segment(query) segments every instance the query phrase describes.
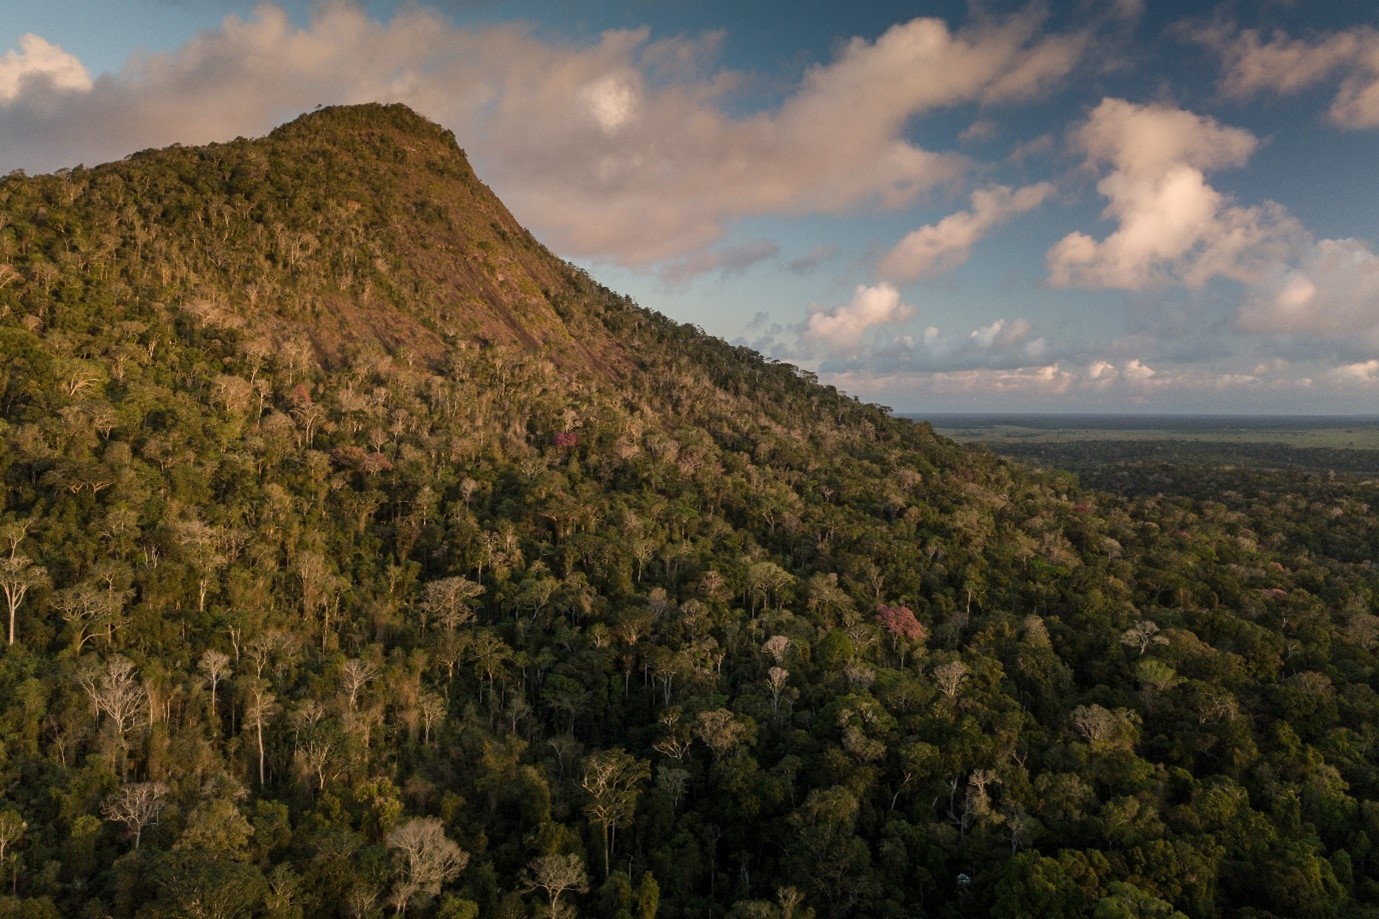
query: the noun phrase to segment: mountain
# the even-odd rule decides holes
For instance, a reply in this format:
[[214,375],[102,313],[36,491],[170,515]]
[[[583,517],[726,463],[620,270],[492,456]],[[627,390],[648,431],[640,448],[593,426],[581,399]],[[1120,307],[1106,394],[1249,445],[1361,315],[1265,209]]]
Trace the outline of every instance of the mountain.
[[534,241],[476,177],[450,134],[401,106],[322,110],[279,128],[264,140],[146,152],[97,170],[77,169],[48,181],[11,189],[11,208],[36,207],[46,233],[82,229],[65,252],[96,268],[98,286],[105,266],[126,256],[156,266],[159,276],[125,273],[130,288],[207,319],[253,323],[277,343],[305,336],[323,359],[338,361],[347,350],[374,345],[389,351],[405,347],[432,361],[446,352],[446,341],[464,340],[548,350],[562,361],[595,365],[606,358],[584,348],[554,313],[552,303],[577,291],[569,270]]
[[1366,511],[1375,483],[1340,479],[1207,496],[1089,494],[1069,474],[1033,471],[953,443],[779,364],[643,309],[545,251],[476,178],[452,135],[399,105],[319,109],[257,140],[144,152],[117,163],[0,183],[0,585],[10,626],[0,662],[0,916],[476,915],[985,916],[1376,916],[1379,824],[1376,532]]

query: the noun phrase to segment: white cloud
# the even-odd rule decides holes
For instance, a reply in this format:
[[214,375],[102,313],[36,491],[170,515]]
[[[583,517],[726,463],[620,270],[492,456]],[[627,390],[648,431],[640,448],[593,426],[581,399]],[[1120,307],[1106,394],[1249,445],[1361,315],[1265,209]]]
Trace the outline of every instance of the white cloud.
[[999,319],[987,326],[973,331],[969,336],[970,340],[983,349],[989,349],[995,346],[1008,347],[1023,341],[1033,328],[1029,322],[1021,318],[1013,321]]
[[1158,372],[1138,359],[1131,359],[1125,366],[1121,372],[1123,378],[1132,385],[1141,385],[1150,384],[1155,378],[1161,376]]
[[1308,41],[1275,34],[1265,40],[1257,30],[1243,30],[1236,34],[1219,27],[1199,31],[1193,37],[1222,54],[1226,69],[1222,82],[1223,92],[1237,98],[1247,98],[1262,92],[1293,93],[1319,84],[1340,74],[1340,83],[1328,113],[1331,120],[1339,126],[1355,129],[1379,127],[1379,31],[1371,27],[1361,26]]
[[1358,239],[1316,240],[1290,266],[1281,268],[1263,279],[1250,292],[1242,304],[1237,320],[1244,331],[1265,334],[1305,335],[1373,349],[1379,348],[1379,257]]
[[880,326],[902,324],[914,316],[915,309],[901,302],[900,294],[894,286],[883,282],[875,286],[857,285],[850,301],[831,310],[816,309],[805,321],[801,335],[803,342],[820,344],[831,353],[844,353],[857,349],[866,330]]
[[548,43],[518,25],[463,29],[420,7],[404,5],[387,23],[373,20],[356,1],[339,0],[317,6],[309,26],[296,28],[279,5],[262,4],[249,19],[231,17],[172,52],[135,58],[120,72],[82,86],[66,71],[61,86],[83,90],[55,102],[35,90],[36,81],[13,76],[45,59],[44,45],[3,59],[11,99],[0,111],[0,168],[49,168],[114,159],[136,149],[257,134],[317,104],[399,100],[453,129],[484,175],[522,220],[563,254],[643,264],[699,250],[717,240],[733,220],[765,214],[839,213],[872,206],[901,207],[926,190],[962,175],[965,159],[924,149],[907,139],[906,129],[916,116],[954,105],[1008,103],[1041,94],[1067,76],[1088,48],[1088,34],[1045,35],[1039,15],[1023,14],[953,30],[940,19],[920,18],[891,28],[874,41],[854,39],[830,62],[811,68],[779,107],[743,115],[731,111],[725,99],[740,77],[711,64],[722,34],[652,41],[647,30],[605,32],[594,44]]
[[589,111],[605,133],[614,134],[621,127],[635,118],[640,95],[635,79],[618,75],[610,75],[598,79],[584,87],[579,93],[580,101],[586,105]]
[[1368,360],[1368,361],[1353,363],[1336,368],[1332,373],[1332,377],[1338,382],[1347,383],[1359,383],[1366,384],[1379,383],[1379,360]]
[[1205,170],[1243,165],[1258,144],[1253,135],[1189,112],[1161,105],[1140,106],[1119,100],[1104,100],[1074,136],[1090,167],[1107,170],[1097,187],[1109,202],[1105,212],[1118,227],[1100,242],[1080,231],[1068,235],[1046,253],[1052,285],[1139,290],[1170,283],[1196,289],[1216,277],[1245,284],[1236,319],[1238,329],[1253,334],[1295,336],[1369,349],[1379,348],[1379,258],[1365,243],[1354,239],[1316,239],[1281,206],[1271,203],[1247,207],[1236,204],[1207,183]]
[[1085,153],[1090,169],[1109,169],[1096,187],[1109,200],[1104,214],[1116,222],[1116,229],[1102,241],[1080,232],[1069,234],[1046,253],[1052,285],[1139,290],[1171,282],[1197,288],[1216,276],[1251,281],[1301,230],[1278,205],[1240,207],[1206,183],[1206,170],[1244,165],[1259,143],[1248,131],[1219,124],[1215,120],[1163,104],[1137,105],[1120,99],[1104,99],[1074,136],[1074,144]]
[[[1152,367],[1140,358],[1120,360],[1096,359],[1086,363],[1066,361],[1033,361],[1015,366],[973,367],[933,370],[903,366],[879,369],[850,367],[841,372],[822,372],[822,379],[865,398],[905,401],[913,405],[916,399],[937,398],[952,404],[984,409],[992,405],[991,397],[1000,397],[1000,405],[1030,408],[1058,406],[1066,410],[1120,409],[1132,405],[1193,409],[1201,406],[1204,394],[1212,394],[1232,404],[1267,409],[1281,393],[1295,393],[1311,384],[1310,378],[1297,376],[1295,369],[1282,361],[1250,372],[1227,371],[1190,366]],[[1335,369],[1325,375],[1332,383],[1365,390],[1379,382],[1379,360]]]
[[975,244],[991,229],[1037,207],[1050,197],[1055,189],[1050,183],[1044,182],[1017,189],[996,185],[976,190],[971,197],[971,209],[949,215],[936,224],[927,225],[906,235],[880,262],[879,271],[882,276],[897,280],[910,280],[953,269],[967,261]]
[[10,50],[0,57],[0,105],[11,103],[25,93],[31,93],[43,88],[72,92],[84,92],[91,89],[92,81],[86,69],[77,58],[64,51],[61,47],[33,34],[25,34],[20,38],[20,51]]
[[[1045,363],[1050,359],[1048,342],[1043,337],[1034,337],[1032,323],[1022,318],[1008,319],[1002,318],[965,333],[947,334],[932,325],[919,334],[897,334],[879,336],[864,349],[857,347],[861,335],[848,339],[848,347],[833,347],[819,369],[826,372],[863,371],[884,375],[899,373],[946,373],[977,369],[1013,370]],[[801,336],[806,346],[812,338],[807,329]],[[811,324],[820,320],[820,313],[810,316]]]
[[890,400],[898,396],[912,402],[917,396],[981,399],[979,405],[990,406],[992,397],[999,397],[1004,401],[995,404],[1012,404],[1005,401],[1012,396],[1032,396],[1041,399],[1065,396],[1076,382],[1075,374],[1056,364],[1008,369],[968,369],[931,372],[902,371],[889,374],[876,374],[866,371],[820,374],[825,381],[865,399]]

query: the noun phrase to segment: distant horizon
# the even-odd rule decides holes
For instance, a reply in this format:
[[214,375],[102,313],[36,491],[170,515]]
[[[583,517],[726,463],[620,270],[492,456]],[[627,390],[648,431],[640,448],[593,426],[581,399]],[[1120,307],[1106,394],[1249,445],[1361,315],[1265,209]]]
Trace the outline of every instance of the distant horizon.
[[1122,411],[1051,411],[1037,410],[1023,411],[1013,410],[991,411],[977,411],[893,412],[897,417],[910,418],[1000,418],[1004,417],[1021,418],[1031,417],[1054,418],[1121,418],[1125,417],[1148,418],[1243,418],[1266,419],[1325,419],[1329,420],[1346,419],[1379,423],[1379,413],[1278,412],[1274,413],[1203,411],[1191,412],[1126,410]]
[[1293,433],[1357,429],[1370,432],[1379,431],[1379,414],[1233,413],[1107,412],[938,412],[925,414],[896,412],[897,417],[931,424],[937,431],[955,436],[983,432],[997,433],[1006,429],[1047,433],[1105,432],[1109,435],[1128,432],[1168,432],[1174,435],[1197,436],[1218,432],[1224,436],[1244,433],[1257,434],[1270,432]]

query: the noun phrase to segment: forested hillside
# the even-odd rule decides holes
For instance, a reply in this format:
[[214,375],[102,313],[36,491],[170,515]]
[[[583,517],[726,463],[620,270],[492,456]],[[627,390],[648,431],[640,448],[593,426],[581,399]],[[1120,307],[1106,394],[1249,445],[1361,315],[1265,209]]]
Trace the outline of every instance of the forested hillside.
[[957,445],[758,356],[638,307],[546,253],[478,182],[450,135],[401,107],[365,106],[314,112],[260,140],[139,154],[117,164],[0,181],[0,586],[7,618],[0,681],[0,916],[626,916],[630,917],[1379,916],[1379,785],[1375,528],[1347,525],[1345,547],[1298,536],[1297,523],[1326,530],[1369,515],[1358,492],[1337,504],[1303,499],[1272,518],[1195,495],[1118,498]]

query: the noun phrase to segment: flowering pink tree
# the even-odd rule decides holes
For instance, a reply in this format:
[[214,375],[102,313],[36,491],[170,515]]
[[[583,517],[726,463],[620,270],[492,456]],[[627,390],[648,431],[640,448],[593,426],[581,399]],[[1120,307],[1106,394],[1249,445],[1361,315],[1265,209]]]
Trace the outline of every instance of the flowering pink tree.
[[927,630],[917,619],[912,610],[904,606],[891,607],[885,604],[877,604],[877,619],[891,636],[892,651],[899,655],[900,667],[904,667],[904,658],[910,647],[923,641],[927,636]]

